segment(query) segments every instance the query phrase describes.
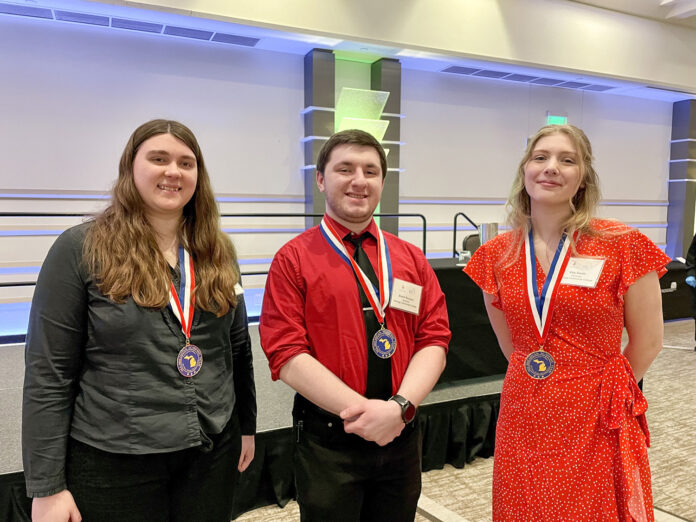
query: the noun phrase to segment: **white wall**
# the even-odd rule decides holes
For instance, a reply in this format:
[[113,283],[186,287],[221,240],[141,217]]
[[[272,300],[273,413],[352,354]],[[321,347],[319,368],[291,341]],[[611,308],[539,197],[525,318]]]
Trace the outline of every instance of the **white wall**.
[[178,119],[191,127],[201,143],[216,191],[223,193],[302,194],[303,188],[300,174],[303,95],[302,56],[260,51],[241,47],[97,28],[75,24],[62,24],[19,18],[0,17],[0,68],[3,72],[0,91],[4,105],[0,122],[0,143],[13,153],[4,159],[2,188],[21,189],[107,190],[115,176],[119,157],[129,133],[141,123],[155,117]]
[[[664,243],[667,218],[667,185],[672,104],[666,102],[432,72],[404,70],[402,89],[402,140],[406,142],[401,151],[403,172],[400,180],[401,212],[420,212],[426,215],[430,229],[427,248],[431,252],[452,252],[451,228],[454,214],[462,210],[476,222],[503,222],[505,217],[503,205],[528,137],[544,124],[547,110],[568,116],[568,121],[583,128],[592,142],[605,203],[631,203],[637,206],[604,204],[600,210],[602,215],[642,226],[641,230],[657,243]],[[434,204],[408,204],[409,199],[436,199]],[[484,204],[462,204],[461,200],[492,200]],[[418,233],[409,233],[405,237],[419,244]],[[449,225],[450,231],[436,230]]]
[[[118,161],[129,134],[140,124],[157,116],[179,120],[191,127],[199,139],[215,191],[220,195],[238,197],[242,201],[221,204],[223,212],[303,212],[302,146],[303,56],[250,49],[242,47],[17,17],[0,17],[0,148],[0,193],[77,194],[88,199],[43,199],[0,196],[1,210],[21,212],[88,212],[104,206],[104,199],[94,199],[108,191],[117,175]],[[80,218],[1,218],[0,230],[21,229],[50,231],[38,236],[0,237],[0,267],[40,265],[57,232],[78,222]],[[264,236],[247,232],[238,235],[231,233],[243,257],[268,258],[292,235],[277,233]],[[231,229],[302,227],[302,220],[264,220],[226,217],[222,225]],[[29,297],[32,287],[0,289],[0,301]],[[31,280],[36,275],[14,275],[0,278],[4,281]],[[267,201],[253,202],[261,194]]]

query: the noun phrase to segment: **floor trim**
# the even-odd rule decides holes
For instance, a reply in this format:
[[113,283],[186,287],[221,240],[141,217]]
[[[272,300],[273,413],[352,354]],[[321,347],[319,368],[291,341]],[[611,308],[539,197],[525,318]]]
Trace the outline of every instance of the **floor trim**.
[[468,520],[432,500],[426,496],[421,494],[418,503],[417,512],[432,522],[468,522]]

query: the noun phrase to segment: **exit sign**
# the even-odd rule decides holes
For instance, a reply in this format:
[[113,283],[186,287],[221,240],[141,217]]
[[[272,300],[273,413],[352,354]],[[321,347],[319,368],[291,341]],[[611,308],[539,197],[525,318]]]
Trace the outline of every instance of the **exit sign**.
[[547,114],[547,118],[546,121],[547,125],[563,125],[567,124],[567,117],[558,115]]

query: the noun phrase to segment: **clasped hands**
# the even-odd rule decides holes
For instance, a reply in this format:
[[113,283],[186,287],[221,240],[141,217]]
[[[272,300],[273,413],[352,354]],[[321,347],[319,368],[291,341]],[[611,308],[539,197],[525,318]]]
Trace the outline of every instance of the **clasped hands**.
[[371,441],[383,446],[391,442],[401,433],[405,426],[401,417],[401,406],[394,401],[389,400],[367,399],[350,406],[340,412],[340,417],[344,420],[344,432],[356,434],[366,440]]

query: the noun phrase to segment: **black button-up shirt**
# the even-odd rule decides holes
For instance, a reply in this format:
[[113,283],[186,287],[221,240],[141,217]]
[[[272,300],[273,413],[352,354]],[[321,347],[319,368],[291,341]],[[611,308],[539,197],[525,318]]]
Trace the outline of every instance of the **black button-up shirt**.
[[208,438],[203,434],[216,434],[222,431],[236,406],[243,434],[254,434],[256,425],[256,403],[251,348],[243,294],[238,295],[238,305],[222,318],[196,308],[190,339],[203,352],[203,365],[199,373],[190,379],[179,375],[176,364],[177,354],[186,342],[179,323],[168,307],[157,309],[139,307],[130,297],[122,304],[115,303],[99,292],[94,279],[83,263],[82,252],[87,223],[69,229],[56,240],[43,263],[33,298],[26,344],[26,362],[23,407],[23,458],[28,496],[47,496],[64,489],[67,436],[112,453],[139,454],[170,452],[201,445]]

